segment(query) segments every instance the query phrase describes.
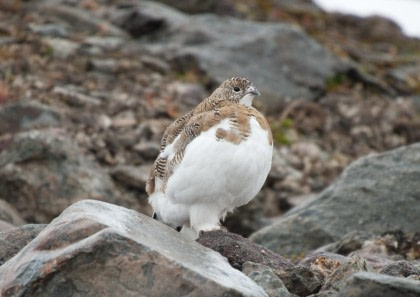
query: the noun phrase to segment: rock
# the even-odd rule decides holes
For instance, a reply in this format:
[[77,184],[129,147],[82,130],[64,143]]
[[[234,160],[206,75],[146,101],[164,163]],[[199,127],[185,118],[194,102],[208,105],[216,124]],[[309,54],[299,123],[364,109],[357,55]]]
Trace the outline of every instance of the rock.
[[177,81],[168,84],[168,90],[171,95],[171,104],[173,104],[179,114],[184,114],[190,111],[204,99],[208,96],[206,92],[202,86],[198,84],[189,83],[185,83]]
[[362,158],[349,166],[342,174],[335,183],[321,193],[317,198],[290,211],[275,223],[251,235],[251,239],[276,252],[289,256],[295,256],[316,249],[323,245],[339,240],[343,235],[353,231],[363,230],[369,233],[378,234],[394,229],[399,229],[405,232],[413,232],[418,231],[420,207],[420,189],[417,184],[420,179],[420,143],[380,154]]
[[95,71],[100,72],[106,74],[114,74],[116,73],[118,69],[118,65],[116,60],[114,59],[106,59],[100,58],[102,59],[93,59],[89,60],[87,67],[88,72],[89,71]]
[[233,212],[227,215],[226,219],[224,220],[223,225],[231,232],[247,237],[254,232],[272,223],[272,221],[267,217],[270,217],[270,211],[276,211],[278,208],[278,202],[276,194],[266,189],[260,192],[252,201],[247,204],[240,207]]
[[160,2],[164,3],[177,9],[184,12],[191,14],[210,13],[214,13],[220,15],[238,15],[238,12],[235,7],[235,1],[227,0],[220,1],[204,0],[175,1],[171,0],[157,0]]
[[72,7],[65,5],[54,3],[56,1],[50,1],[50,3],[46,3],[42,2],[33,3],[31,8],[42,12],[43,15],[48,16],[61,22],[66,22],[74,31],[81,32],[86,32],[90,34],[99,34],[103,36],[110,36],[125,37],[126,35],[124,31],[105,20],[98,17],[84,9],[76,7]]
[[338,72],[346,71],[347,67],[342,62],[296,26],[282,23],[262,23],[240,20],[228,17],[222,17],[209,14],[189,16],[158,3],[143,1],[139,1],[139,5],[121,13],[115,22],[136,37],[140,37],[144,48],[155,55],[160,55],[170,62],[174,70],[181,73],[194,72],[204,80],[214,86],[218,85],[227,78],[240,74],[251,79],[263,95],[262,99],[270,107],[277,107],[287,99],[296,98],[315,99],[325,90],[324,84],[328,77],[332,77]]
[[321,10],[316,4],[313,0],[301,0],[295,1],[297,0],[270,0],[271,3],[275,8],[292,12],[311,13],[316,13],[321,11]]
[[390,84],[400,92],[406,94],[416,93],[420,87],[420,74],[419,76],[420,68],[420,63],[416,64],[406,65],[394,68],[386,75]]
[[47,225],[43,224],[28,224],[4,232],[0,232],[0,266],[2,265],[11,258],[15,255],[25,246],[35,238]]
[[325,284],[321,287],[321,291],[334,290],[339,291],[348,277],[349,277],[355,273],[361,271],[369,271],[366,260],[361,257],[357,255],[352,256],[349,260],[339,265],[330,275],[326,277]]
[[348,281],[345,287],[342,288],[336,297],[373,297],[377,296],[384,297],[416,297],[420,295],[420,282],[408,279],[367,272],[360,272],[353,275]]
[[307,295],[312,293],[320,287],[320,282],[310,270],[304,267],[297,266],[293,264],[288,260],[277,254],[236,234],[220,231],[204,232],[197,241],[203,245],[219,252],[228,259],[229,263],[237,269],[241,269],[243,264],[248,261],[268,266],[273,269],[275,273],[282,281],[290,293],[298,295]]
[[10,203],[17,209],[24,219],[30,222],[47,223],[70,204],[88,197],[128,206],[134,208],[140,208],[139,203],[134,197],[122,195],[116,188],[106,171],[84,155],[80,149],[72,139],[62,131],[49,130],[33,131],[16,134],[5,144],[4,148],[0,153],[0,192],[5,200]]
[[355,231],[348,234],[340,240],[317,249],[315,253],[331,252],[339,253],[345,255],[351,255],[356,253],[365,258],[371,268],[376,272],[382,271],[385,266],[392,264],[395,260],[404,259],[416,259],[420,254],[420,246],[417,237],[420,235],[414,234],[405,234],[400,231],[385,232],[383,235],[377,236],[361,231]]
[[324,251],[343,255],[347,255],[352,252],[361,249],[365,241],[371,239],[373,235],[361,230],[356,230],[358,231],[353,231],[347,234],[342,238],[338,241],[327,245],[316,250],[319,251]]
[[154,119],[148,119],[150,120],[142,121],[141,123],[137,129],[136,134],[137,136],[138,134],[138,139],[141,141],[153,141],[159,143],[160,143],[162,137],[166,129],[171,123],[172,122],[168,120]]
[[58,127],[62,123],[63,117],[59,112],[47,106],[34,101],[21,100],[10,104],[0,106],[0,135],[8,133],[13,133],[35,129],[50,127]]
[[52,91],[54,94],[58,95],[60,99],[61,99],[67,103],[71,106],[80,107],[97,107],[102,104],[100,99],[82,93],[73,86],[69,85],[67,86],[55,86]]
[[257,1],[239,2],[232,0],[215,1],[209,0],[196,0],[184,1],[162,0],[157,0],[168,5],[169,5],[189,14],[212,13],[219,15],[228,15],[238,17],[236,18],[255,17],[265,19],[271,15],[279,11],[301,12],[312,13],[319,12],[320,8],[314,4],[312,0],[270,0],[263,3]]
[[146,183],[149,177],[150,172],[152,165],[132,166],[124,165],[126,166],[120,165],[110,171],[111,176],[116,180],[121,183],[130,188],[134,188],[141,191],[145,191]]
[[420,282],[420,275],[416,274],[418,275],[411,275],[406,278],[406,279],[413,280],[419,282]]
[[419,243],[420,235],[419,231],[413,234],[406,234],[399,230],[397,231],[392,231],[386,232],[382,235],[373,237],[365,241],[362,246],[357,252],[358,253],[366,258],[371,257],[379,257],[385,259],[395,260],[408,259],[415,259],[419,258],[420,254],[420,241]]
[[146,67],[162,74],[166,74],[170,71],[170,67],[166,62],[161,59],[149,56],[142,56],[140,60]]
[[148,160],[153,161],[159,155],[160,149],[160,145],[158,142],[150,141],[142,141],[140,142],[134,146],[134,150],[138,152],[145,160]]
[[348,257],[343,256],[341,255],[328,252],[316,252],[316,251],[305,257],[305,258],[298,262],[299,265],[305,267],[309,268],[314,266],[315,265],[319,266],[319,267],[323,266],[325,268],[332,268],[334,269],[342,264],[348,260]]
[[2,220],[9,223],[13,226],[17,226],[25,224],[25,221],[14,207],[4,200],[0,199],[0,220]]
[[306,297],[335,297],[337,295],[337,291],[333,290],[327,290],[329,291],[324,291],[316,293],[317,294],[312,294]]
[[217,253],[186,238],[172,229],[150,218],[128,209],[99,201],[84,200],[69,207],[22,250],[0,268],[0,293],[5,296],[70,296],[74,294],[86,296],[136,296],[140,295],[151,296],[267,296],[263,290],[246,276],[229,266],[226,260]]
[[407,261],[403,260],[386,265],[380,272],[380,273],[392,276],[403,277],[407,277],[411,275],[420,275],[420,268],[419,268]]
[[284,285],[282,281],[281,281],[270,267],[261,264],[250,262],[245,262],[242,266],[242,272],[254,281],[263,288],[269,297],[289,297],[290,293]]
[[307,256],[298,263],[299,266],[305,267],[316,273],[317,277],[325,284],[325,279],[329,277],[335,270],[348,261],[347,257],[341,255],[325,252],[316,252]]
[[0,219],[0,232],[7,231],[11,229],[15,228],[15,226],[6,221]]
[[83,43],[83,46],[95,46],[107,51],[111,51],[116,50],[124,44],[124,39],[120,37],[110,36],[90,36],[85,39]]
[[129,110],[118,113],[116,116],[113,117],[112,122],[112,126],[116,128],[124,128],[134,126],[138,123],[136,116],[134,112],[130,110]]
[[66,59],[75,54],[79,47],[79,44],[75,42],[62,38],[44,38],[44,43],[50,48],[51,52],[54,57],[62,59]]
[[30,24],[29,27],[31,31],[42,36],[57,37],[63,38],[67,38],[69,34],[68,31],[67,27],[64,26],[60,24],[54,23],[51,23],[47,24]]

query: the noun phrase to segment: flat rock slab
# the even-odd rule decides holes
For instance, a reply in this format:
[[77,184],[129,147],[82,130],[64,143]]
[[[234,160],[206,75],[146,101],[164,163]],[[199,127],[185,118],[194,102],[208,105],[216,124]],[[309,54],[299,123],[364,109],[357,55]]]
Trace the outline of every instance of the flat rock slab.
[[347,285],[338,293],[337,297],[416,297],[420,296],[420,281],[417,281],[403,278],[368,272],[358,272],[349,279]]
[[420,143],[383,153],[362,158],[351,164],[334,183],[313,200],[291,210],[275,223],[256,232],[250,238],[256,242],[287,257],[299,256],[324,245],[338,240],[351,231],[362,231],[378,235],[390,230],[400,230],[407,233],[413,233],[418,231],[420,224],[420,189],[419,185],[420,177]]
[[69,207],[22,250],[0,268],[0,296],[124,296],[267,296],[263,289],[239,271],[231,267],[221,255],[190,240],[159,222],[129,209],[98,201],[84,200]]

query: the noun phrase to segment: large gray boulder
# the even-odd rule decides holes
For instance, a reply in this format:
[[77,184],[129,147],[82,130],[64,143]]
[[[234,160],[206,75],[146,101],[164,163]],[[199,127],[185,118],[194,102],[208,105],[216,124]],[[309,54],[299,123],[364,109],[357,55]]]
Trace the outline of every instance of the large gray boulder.
[[342,174],[336,182],[311,201],[290,211],[275,223],[262,229],[251,236],[252,240],[283,255],[297,256],[339,239],[350,232],[359,230],[375,234],[379,234],[391,230],[400,230],[406,232],[415,232],[419,230],[420,224],[420,143],[412,145],[384,153],[363,158],[351,164]]
[[262,94],[266,104],[270,106],[276,106],[285,99],[296,98],[313,99],[319,96],[324,89],[325,81],[339,72],[345,71],[348,67],[298,27],[289,24],[279,23],[263,23],[241,20],[230,17],[223,17],[211,14],[206,14],[189,16],[162,4],[145,1],[138,1],[139,5],[129,9],[119,11],[115,13],[114,22],[124,28],[134,36],[139,38],[145,49],[168,60],[176,71],[181,73],[194,72],[210,85],[214,86],[233,76],[246,76],[254,82]]
[[225,258],[219,254],[185,237],[174,230],[150,218],[131,210],[103,202],[91,200],[84,200],[69,207],[22,250],[0,268],[0,296],[7,296],[115,296],[267,296],[264,290],[239,271],[231,267]]
[[69,205],[87,197],[135,208],[141,208],[139,203],[134,197],[122,195],[115,185],[105,169],[101,168],[93,159],[86,156],[69,134],[62,130],[50,129],[46,130],[36,130],[18,133],[8,139],[3,138],[2,148],[0,155],[0,191],[2,198],[15,207],[23,218],[28,222],[47,223],[62,212]]

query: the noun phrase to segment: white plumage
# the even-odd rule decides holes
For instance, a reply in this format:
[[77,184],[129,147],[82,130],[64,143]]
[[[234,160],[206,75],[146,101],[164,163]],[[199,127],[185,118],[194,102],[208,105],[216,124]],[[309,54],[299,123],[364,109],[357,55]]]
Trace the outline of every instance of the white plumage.
[[[271,133],[267,125],[261,126],[261,121],[250,114],[247,119],[247,135],[241,138],[238,126],[232,126],[232,118],[225,118],[196,136],[186,145],[182,159],[173,169],[170,175],[165,177],[153,175],[154,192],[150,193],[149,200],[159,220],[175,228],[185,226],[192,228],[196,235],[201,231],[208,231],[220,228],[219,220],[225,217],[227,213],[240,206],[248,203],[260,191],[270,170],[272,158],[272,147]],[[162,150],[158,158],[166,160],[167,165],[176,158],[176,149],[184,139],[180,134]],[[253,97],[258,91],[252,86],[253,93],[248,92],[240,97],[237,104],[249,106]],[[216,136],[219,129],[240,141],[234,141]],[[250,111],[257,112],[251,107],[247,107]],[[235,110],[234,104],[230,109]]]
[[192,141],[186,148],[184,158],[167,182],[166,195],[159,191],[150,196],[150,202],[162,221],[171,223],[173,227],[188,225],[190,221],[190,217],[195,219],[190,223],[195,230],[207,231],[218,227],[219,218],[224,216],[235,208],[248,203],[260,190],[263,185],[271,167],[272,153],[272,146],[269,142],[268,132],[262,129],[256,120],[251,118],[251,134],[247,140],[238,145],[224,140],[216,140],[216,131],[219,127],[228,129],[227,120],[203,133]]

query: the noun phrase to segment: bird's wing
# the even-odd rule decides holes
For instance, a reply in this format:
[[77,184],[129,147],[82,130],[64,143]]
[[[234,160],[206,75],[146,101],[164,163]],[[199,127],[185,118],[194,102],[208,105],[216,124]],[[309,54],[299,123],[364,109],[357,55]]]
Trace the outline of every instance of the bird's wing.
[[176,138],[183,130],[186,124],[191,118],[193,115],[193,111],[190,112],[181,117],[174,121],[171,125],[167,127],[161,140],[161,144],[160,153],[154,163],[149,176],[148,180],[146,184],[146,191],[150,196],[155,190],[155,181],[156,177],[163,179],[165,174],[167,158],[162,156],[162,154],[165,150],[167,146],[173,143]]

